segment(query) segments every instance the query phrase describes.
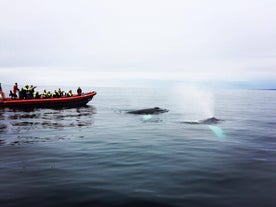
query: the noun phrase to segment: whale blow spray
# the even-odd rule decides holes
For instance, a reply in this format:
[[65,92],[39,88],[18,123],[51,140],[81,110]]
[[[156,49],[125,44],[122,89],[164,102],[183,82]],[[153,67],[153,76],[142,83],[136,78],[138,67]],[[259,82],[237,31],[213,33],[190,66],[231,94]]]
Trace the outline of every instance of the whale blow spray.
[[214,117],[214,100],[213,95],[210,91],[190,85],[182,85],[180,86],[176,86],[173,90],[173,100],[176,105],[177,109],[182,112],[185,116],[185,120],[187,118],[191,120],[197,120],[204,119],[212,117]]

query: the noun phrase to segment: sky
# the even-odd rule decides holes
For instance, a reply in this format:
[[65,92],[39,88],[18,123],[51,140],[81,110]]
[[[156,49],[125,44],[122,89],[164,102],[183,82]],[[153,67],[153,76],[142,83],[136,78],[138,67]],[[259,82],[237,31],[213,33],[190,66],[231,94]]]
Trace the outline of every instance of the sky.
[[12,84],[16,82],[20,84],[105,86],[135,86],[152,85],[165,86],[177,83],[195,83],[218,86],[276,88],[276,0],[140,0],[0,0],[0,83],[5,84]]

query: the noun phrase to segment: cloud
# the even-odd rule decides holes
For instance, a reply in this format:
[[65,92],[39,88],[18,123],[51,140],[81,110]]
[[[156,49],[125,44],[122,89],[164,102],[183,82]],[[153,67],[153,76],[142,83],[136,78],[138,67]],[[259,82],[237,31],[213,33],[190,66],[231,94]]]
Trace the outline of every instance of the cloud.
[[[229,80],[246,81],[261,79],[276,79],[275,69],[276,63],[276,30],[275,15],[276,2],[271,0],[265,0],[261,2],[256,0],[236,0],[224,2],[217,0],[188,0],[184,1],[178,0],[145,0],[133,1],[121,0],[115,1],[109,0],[97,1],[79,0],[42,1],[28,0],[23,1],[11,0],[1,0],[0,5],[0,23],[1,27],[0,40],[0,59],[1,81],[11,82],[15,79],[23,79],[21,75],[26,73],[25,78],[42,81],[47,77],[51,77],[48,81],[70,83],[76,76],[80,80],[89,83],[89,77],[95,77],[100,81],[108,80],[113,81],[145,79],[196,81],[225,81]],[[61,75],[64,79],[55,79]]]

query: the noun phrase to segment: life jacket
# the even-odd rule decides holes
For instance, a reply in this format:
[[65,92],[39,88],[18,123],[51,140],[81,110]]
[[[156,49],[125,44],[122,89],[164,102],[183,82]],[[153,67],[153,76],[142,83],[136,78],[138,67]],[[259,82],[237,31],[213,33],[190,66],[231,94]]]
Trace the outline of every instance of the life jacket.
[[45,90],[42,95],[44,97],[42,98],[47,98],[47,92]]

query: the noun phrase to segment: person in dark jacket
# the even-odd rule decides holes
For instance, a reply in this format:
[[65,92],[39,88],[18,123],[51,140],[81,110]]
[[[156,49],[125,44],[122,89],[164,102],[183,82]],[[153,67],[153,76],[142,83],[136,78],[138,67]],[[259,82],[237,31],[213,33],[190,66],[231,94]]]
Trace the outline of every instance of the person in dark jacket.
[[29,95],[29,86],[27,85],[25,86],[21,89],[21,93],[22,99],[27,99]]
[[82,95],[82,89],[79,87],[78,86],[77,92],[78,96]]
[[30,93],[29,95],[30,97],[29,96],[30,99],[34,97],[35,93],[35,88],[38,86],[35,86],[31,85],[29,89]]

